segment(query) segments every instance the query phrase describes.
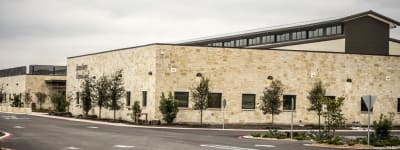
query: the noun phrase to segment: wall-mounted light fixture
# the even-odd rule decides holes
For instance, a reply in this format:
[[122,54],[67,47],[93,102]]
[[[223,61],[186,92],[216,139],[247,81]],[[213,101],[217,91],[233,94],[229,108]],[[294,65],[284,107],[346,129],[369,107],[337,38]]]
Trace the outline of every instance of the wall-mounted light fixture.
[[202,77],[202,74],[201,73],[197,73],[196,76],[197,77]]
[[273,80],[273,76],[268,76],[267,79],[269,80]]
[[350,79],[349,77],[346,81],[346,82],[351,83],[352,81],[351,77]]
[[150,75],[151,77],[152,73],[151,71],[147,73],[149,74],[147,75]]

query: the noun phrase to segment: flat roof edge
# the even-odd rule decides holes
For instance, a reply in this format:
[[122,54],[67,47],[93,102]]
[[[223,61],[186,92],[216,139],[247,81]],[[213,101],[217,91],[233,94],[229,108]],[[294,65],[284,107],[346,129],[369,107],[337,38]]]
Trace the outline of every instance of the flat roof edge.
[[112,52],[125,50],[129,49],[138,48],[150,46],[157,45],[173,45],[175,44],[161,43],[149,43],[151,44],[147,44],[135,46],[122,48],[115,49],[98,52],[85,54],[75,56],[67,57],[67,59],[69,59],[81,57],[87,56],[100,54]]

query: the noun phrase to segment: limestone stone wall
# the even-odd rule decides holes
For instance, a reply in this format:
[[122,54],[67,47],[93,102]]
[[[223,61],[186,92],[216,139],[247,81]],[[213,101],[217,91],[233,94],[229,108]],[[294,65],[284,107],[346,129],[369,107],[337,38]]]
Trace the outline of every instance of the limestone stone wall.
[[[32,99],[32,103],[36,103],[37,108],[39,108],[35,94],[37,92],[42,92],[49,96],[46,98],[45,102],[42,106],[42,108],[46,108],[47,109],[52,107],[51,101],[50,100],[50,96],[52,92],[52,90],[47,84],[46,86],[45,80],[65,80],[67,76],[56,76],[36,75],[20,75],[16,76],[4,77],[0,78],[0,85],[3,84],[5,89],[4,93],[8,93],[6,99],[8,104],[10,101],[10,95],[17,94],[21,94],[22,98],[22,100],[25,100],[25,94],[23,93],[30,93],[30,95]],[[27,107],[31,107],[29,106],[24,106]]]
[[[327,96],[345,97],[345,104],[343,110],[348,123],[358,121],[365,124],[367,120],[367,114],[361,111],[361,96],[371,94],[379,97],[374,107],[373,118],[377,119],[381,113],[395,112],[395,123],[400,124],[400,117],[397,113],[397,99],[400,95],[400,57],[329,53],[306,52],[278,50],[263,50],[224,48],[197,47],[156,44],[148,46],[113,51],[77,57],[68,58],[67,93],[74,98],[71,107],[71,112],[75,115],[82,114],[81,103],[76,105],[76,92],[80,91],[82,79],[77,79],[77,75],[83,72],[78,66],[88,65],[86,71],[97,78],[102,75],[108,75],[119,69],[123,69],[124,85],[127,90],[131,91],[131,104],[137,99],[142,104],[142,91],[147,91],[147,107],[143,107],[143,112],[149,114],[149,119],[163,119],[158,109],[161,92],[188,91],[198,83],[200,79],[195,75],[199,73],[211,79],[211,90],[222,94],[222,99],[227,99],[228,103],[225,114],[225,123],[267,123],[271,121],[271,115],[265,115],[259,110],[260,99],[263,89],[272,82],[266,78],[270,76],[283,82],[285,89],[284,94],[296,95],[296,110],[294,114],[295,124],[301,120],[303,124],[317,124],[317,113],[307,111],[309,104],[307,98],[308,92],[312,87],[312,83],[319,79],[322,80],[327,90]],[[193,103],[190,99],[188,108],[180,108],[176,122],[200,122],[200,112],[192,108]],[[203,121],[207,123],[222,123],[222,110],[213,108],[205,111]],[[251,94],[256,94],[256,110],[242,109],[242,93]],[[290,123],[290,112],[283,112],[275,117],[275,123],[286,124]],[[124,105],[123,109],[117,113],[117,118],[130,119],[128,106]],[[102,118],[112,118],[112,112],[103,109]],[[98,108],[96,107],[89,113],[98,115]],[[121,102],[125,103],[126,98],[121,98]],[[353,82],[346,82],[349,78]]]
[[[309,104],[307,98],[308,92],[312,87],[312,83],[318,79],[322,80],[327,90],[327,96],[345,97],[344,113],[349,122],[358,121],[365,124],[367,120],[367,113],[361,111],[361,96],[370,94],[377,95],[378,99],[374,107],[373,118],[377,120],[381,112],[385,114],[392,112],[396,113],[395,123],[400,124],[400,115],[397,115],[397,100],[400,96],[400,57],[327,53],[305,52],[298,52],[279,50],[259,50],[224,48],[193,47],[181,46],[161,46],[157,52],[157,84],[156,97],[159,97],[161,92],[176,91],[188,91],[199,81],[195,74],[200,73],[211,79],[211,88],[213,92],[223,93],[222,98],[228,102],[225,114],[225,123],[263,123],[271,121],[271,115],[265,115],[259,110],[260,97],[264,88],[272,82],[266,78],[271,75],[274,79],[281,80],[285,88],[284,94],[297,95],[296,110],[293,117],[297,124],[300,119],[304,124],[317,123],[317,113],[307,111]],[[200,112],[192,109],[193,102],[189,101],[189,108],[181,108],[177,118],[177,122],[199,122]],[[210,109],[205,111],[203,121],[210,123],[222,123],[222,109]],[[241,105],[243,93],[256,94],[256,110],[242,110]],[[275,117],[275,123],[290,124],[290,112],[283,112]],[[161,119],[161,113],[156,117]],[[351,79],[351,83],[345,81]]]
[[[83,79],[78,79],[76,75],[84,74],[88,72],[90,77],[96,77],[96,79],[103,75],[109,76],[116,71],[120,69],[123,69],[124,86],[126,90],[131,92],[131,106],[126,106],[126,97],[121,98],[120,101],[123,105],[122,109],[117,112],[116,119],[121,118],[127,120],[132,120],[128,113],[132,113],[130,109],[134,102],[135,101],[140,101],[143,113],[148,113],[149,119],[153,119],[156,110],[154,106],[155,100],[154,92],[156,87],[155,82],[155,53],[158,46],[145,46],[147,47],[133,48],[92,55],[72,58],[67,59],[67,95],[71,95],[74,99],[71,104],[71,111],[73,115],[83,114],[82,105],[82,100],[78,105],[76,102],[76,92],[80,92]],[[102,118],[113,118],[113,112],[104,108],[102,110]],[[147,91],[147,107],[142,107],[142,91]],[[90,113],[91,114],[98,115],[99,111],[98,107],[94,107]],[[81,70],[77,70],[77,66],[84,66],[86,65],[88,69]]]

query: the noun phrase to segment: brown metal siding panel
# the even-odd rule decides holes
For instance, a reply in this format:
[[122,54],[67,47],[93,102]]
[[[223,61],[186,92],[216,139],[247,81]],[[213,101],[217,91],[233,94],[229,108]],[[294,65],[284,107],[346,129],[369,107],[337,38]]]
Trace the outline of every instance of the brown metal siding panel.
[[361,18],[355,19],[345,23],[344,29],[346,41],[345,43],[346,53],[355,54],[364,54],[385,55],[389,55],[389,25],[370,17],[366,16]]

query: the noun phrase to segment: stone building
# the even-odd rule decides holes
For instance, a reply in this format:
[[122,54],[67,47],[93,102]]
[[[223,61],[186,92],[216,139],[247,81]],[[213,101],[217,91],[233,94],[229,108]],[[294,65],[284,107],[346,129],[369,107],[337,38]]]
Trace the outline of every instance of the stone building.
[[[15,96],[20,96],[22,101],[22,107],[30,107],[34,109],[40,107],[35,93],[40,92],[46,94],[47,96],[44,103],[42,105],[42,109],[48,109],[52,107],[50,99],[50,95],[55,92],[61,93],[65,95],[66,87],[66,66],[37,65],[29,65],[29,67],[25,66],[19,67],[0,70],[0,88],[3,87],[3,92],[0,97],[0,101],[1,105],[5,106],[9,106]],[[26,104],[26,100],[29,96],[31,100],[31,104]]]
[[[372,11],[368,11],[350,16],[323,21],[277,28],[270,28],[180,42],[172,44],[155,44],[126,48],[79,56],[69,57],[67,61],[67,93],[73,93],[75,102],[72,103],[71,112],[75,115],[83,114],[79,98],[81,87],[82,77],[87,75],[94,78],[104,75],[110,75],[117,70],[123,69],[124,86],[127,90],[126,97],[120,100],[124,105],[117,115],[123,119],[130,120],[130,108],[134,101],[139,101],[144,113],[148,114],[149,120],[161,120],[162,116],[158,109],[161,93],[172,92],[179,101],[180,109],[175,122],[190,123],[199,122],[200,112],[194,109],[190,89],[198,83],[201,75],[210,79],[213,98],[209,103],[209,108],[203,113],[203,121],[212,124],[221,124],[223,112],[225,116],[225,123],[266,123],[271,121],[271,115],[264,115],[260,109],[260,98],[264,88],[270,84],[272,80],[281,80],[284,86],[282,113],[275,116],[275,122],[281,124],[290,124],[290,113],[294,110],[294,119],[296,123],[313,124],[317,123],[317,113],[307,111],[309,104],[307,97],[313,83],[318,80],[322,81],[327,91],[327,96],[334,97],[345,97],[345,102],[343,110],[348,123],[359,122],[366,125],[367,117],[365,105],[360,96],[372,94],[378,97],[373,109],[372,118],[377,119],[381,113],[395,113],[395,125],[400,123],[400,56],[400,41],[389,37],[390,29],[400,24],[396,21]],[[111,111],[103,110],[102,117],[112,117]],[[227,102],[226,110],[222,112],[221,105],[225,98]],[[295,101],[295,109],[291,110],[291,102],[292,97]],[[99,108],[95,108],[89,113],[97,114]]]

